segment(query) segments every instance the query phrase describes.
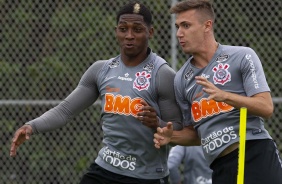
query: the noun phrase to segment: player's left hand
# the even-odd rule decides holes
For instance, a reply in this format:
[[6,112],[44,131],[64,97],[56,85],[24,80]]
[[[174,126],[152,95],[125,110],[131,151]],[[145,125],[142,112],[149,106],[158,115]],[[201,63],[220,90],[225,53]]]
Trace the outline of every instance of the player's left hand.
[[160,147],[169,143],[171,139],[173,132],[173,126],[172,122],[168,122],[166,127],[160,128],[162,127],[158,127],[157,130],[158,131],[154,134],[154,138],[153,140],[155,144],[155,147],[159,149]]
[[158,121],[157,114],[154,108],[152,107],[146,102],[142,100],[141,103],[144,106],[141,109],[141,111],[137,113],[137,117],[136,118],[142,122],[142,124],[146,126],[151,128],[155,128],[159,127],[159,123]]

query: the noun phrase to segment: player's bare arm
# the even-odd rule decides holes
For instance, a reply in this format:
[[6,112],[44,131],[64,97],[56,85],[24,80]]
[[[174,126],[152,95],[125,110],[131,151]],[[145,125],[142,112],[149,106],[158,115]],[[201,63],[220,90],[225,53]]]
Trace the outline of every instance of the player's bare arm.
[[158,93],[158,105],[160,112],[159,116],[155,109],[145,102],[140,103],[144,106],[140,109],[142,110],[137,115],[137,119],[138,119],[145,125],[152,128],[162,127],[166,127],[167,122],[173,122],[173,129],[176,130],[180,130],[184,127],[183,126],[181,122],[181,112],[177,103],[176,102],[174,92],[174,87],[173,82],[174,84],[175,71],[172,69],[167,65],[162,65],[158,71],[157,76],[156,84]]
[[157,129],[157,133],[154,134],[154,140],[153,140],[155,144],[155,147],[159,149],[162,146],[170,143],[173,132],[173,124],[170,122],[168,122],[166,127],[160,128],[162,127],[158,127]]
[[174,145],[191,146],[196,146],[200,145],[200,140],[196,131],[192,125],[184,127],[182,130],[178,131],[173,131],[173,126],[171,122],[168,122],[166,127],[161,128],[157,128],[157,133],[154,134],[154,139],[155,147],[158,148],[169,143]]
[[214,100],[220,102],[224,102],[238,109],[242,107],[246,107],[248,109],[248,113],[250,114],[259,116],[264,118],[268,118],[272,115],[273,111],[273,103],[271,97],[270,92],[265,92],[259,93],[250,97],[240,95],[228,92],[221,90],[218,88],[204,77],[200,76],[196,76],[196,80],[197,84],[204,86],[203,91],[209,94],[210,95],[208,99],[209,100]]

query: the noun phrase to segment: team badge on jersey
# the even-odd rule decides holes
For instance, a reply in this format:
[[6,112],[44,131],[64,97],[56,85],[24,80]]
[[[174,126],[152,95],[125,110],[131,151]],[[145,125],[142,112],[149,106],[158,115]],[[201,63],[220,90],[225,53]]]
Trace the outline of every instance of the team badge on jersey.
[[213,68],[214,76],[213,75],[214,84],[219,84],[223,85],[230,81],[231,81],[231,75],[229,71],[228,70],[228,69],[230,65],[228,64],[223,64],[221,63],[219,64]]
[[139,91],[143,90],[147,90],[149,88],[150,84],[150,83],[149,79],[151,78],[151,74],[146,72],[147,71],[141,71],[143,72],[138,72],[135,74],[136,78],[133,83],[133,88],[137,89]]

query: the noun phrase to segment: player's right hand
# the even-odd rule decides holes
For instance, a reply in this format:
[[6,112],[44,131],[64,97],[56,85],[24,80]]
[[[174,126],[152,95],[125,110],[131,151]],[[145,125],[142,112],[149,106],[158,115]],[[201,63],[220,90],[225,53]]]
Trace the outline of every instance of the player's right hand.
[[173,133],[173,126],[172,122],[168,122],[166,127],[161,128],[159,127],[158,126],[157,131],[154,135],[154,140],[153,140],[155,144],[156,149],[157,148],[161,148],[160,147],[169,143],[171,139],[171,137]]
[[12,157],[16,156],[16,151],[19,146],[26,140],[29,140],[32,133],[32,127],[29,125],[24,125],[16,131],[12,140],[12,143],[10,149],[10,156]]

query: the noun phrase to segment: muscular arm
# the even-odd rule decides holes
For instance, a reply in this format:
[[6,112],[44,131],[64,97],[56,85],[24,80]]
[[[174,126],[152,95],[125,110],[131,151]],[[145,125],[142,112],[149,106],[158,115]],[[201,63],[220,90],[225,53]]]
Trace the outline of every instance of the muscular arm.
[[245,107],[248,109],[248,113],[265,118],[269,118],[272,115],[273,111],[273,104],[270,92],[265,92],[254,95],[251,97],[247,97],[228,92],[223,92],[222,101],[238,109],[242,108],[240,107]]
[[40,133],[54,130],[63,126],[73,117],[94,103],[97,99],[99,95],[99,91],[98,91],[96,82],[97,80],[97,75],[103,64],[103,61],[98,61],[92,65],[84,74],[81,79],[78,85],[70,95],[59,104],[45,113],[39,117],[27,123],[32,126],[32,133]]
[[157,89],[159,97],[158,99],[158,103],[161,114],[161,119],[166,122],[162,122],[161,127],[164,127],[168,121],[173,122],[173,126],[175,130],[179,130],[183,128],[183,127],[181,123],[181,112],[176,102],[174,90],[174,83],[175,71],[167,65],[162,65],[164,66],[161,66],[157,74]]
[[205,78],[197,75],[196,79],[198,84],[204,86],[203,91],[209,94],[210,95],[208,99],[209,100],[213,99],[214,100],[220,102],[224,102],[238,109],[242,107],[246,107],[248,109],[248,113],[254,115],[259,116],[264,118],[268,118],[272,115],[273,111],[273,104],[270,92],[262,92],[254,95],[250,97],[244,96],[229,92],[221,90],[214,85]]
[[157,117],[157,114],[155,109],[145,102],[141,102],[142,106],[142,111],[137,114],[137,119],[138,119],[145,125],[152,128],[162,127],[166,127],[167,122],[173,122],[173,128],[176,130],[181,130],[183,127],[181,120],[181,112],[175,98],[174,89],[174,78],[175,74],[174,70],[167,65],[162,65],[159,69],[157,73],[156,85],[156,89],[158,96],[158,104],[160,111],[160,116],[162,117]]
[[162,127],[158,127],[157,129],[157,133],[154,134],[154,139],[155,147],[158,148],[159,148],[164,145],[169,144],[187,146],[199,146],[200,144],[200,140],[196,131],[192,125],[184,127],[182,130],[178,131],[173,131],[173,126],[171,122],[168,122],[166,127],[160,128]]
[[170,143],[175,145],[190,146],[197,146],[201,145],[200,142],[200,140],[198,136],[197,132],[192,125],[191,125],[183,128],[182,130],[178,131],[173,131],[171,138]]

